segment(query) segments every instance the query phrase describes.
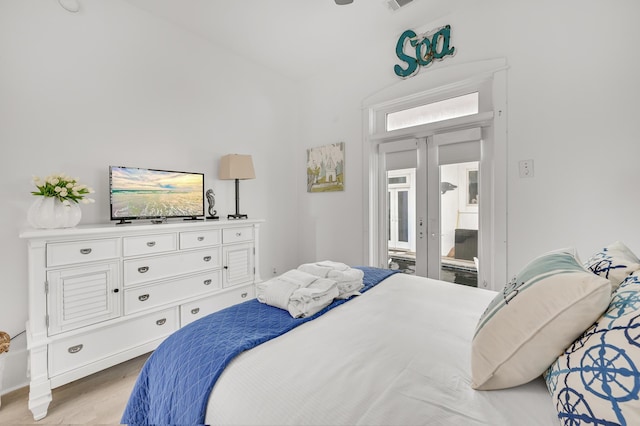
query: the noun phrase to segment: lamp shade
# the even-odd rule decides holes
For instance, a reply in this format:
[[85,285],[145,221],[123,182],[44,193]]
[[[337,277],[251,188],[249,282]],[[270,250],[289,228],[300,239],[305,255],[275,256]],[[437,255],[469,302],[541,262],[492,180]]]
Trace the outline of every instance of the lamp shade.
[[255,179],[255,173],[251,155],[228,154],[220,158],[219,179],[225,180],[242,179]]

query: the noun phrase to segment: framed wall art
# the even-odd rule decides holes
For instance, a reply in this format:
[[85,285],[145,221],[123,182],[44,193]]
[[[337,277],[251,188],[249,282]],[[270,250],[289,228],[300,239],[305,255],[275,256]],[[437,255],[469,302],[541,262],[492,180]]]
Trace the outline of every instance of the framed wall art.
[[307,149],[307,192],[321,192],[344,191],[344,186],[345,155],[344,157],[345,144],[344,141],[339,143],[329,144],[318,147]]

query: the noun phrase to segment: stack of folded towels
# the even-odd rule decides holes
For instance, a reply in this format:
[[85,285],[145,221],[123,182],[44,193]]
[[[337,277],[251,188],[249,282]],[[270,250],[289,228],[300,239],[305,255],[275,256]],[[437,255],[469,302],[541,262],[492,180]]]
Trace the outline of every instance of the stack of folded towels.
[[345,264],[331,261],[323,261],[315,263],[304,264],[293,270],[288,271],[281,275],[257,285],[257,298],[260,302],[286,310],[295,318],[310,317],[327,306],[336,298],[345,299],[358,294],[363,285],[363,271],[351,268]]
[[360,295],[359,291],[364,286],[363,282],[364,272],[359,269],[354,269],[343,263],[331,261],[322,261],[320,262],[303,264],[298,267],[298,270],[314,275],[318,277],[325,278],[336,281],[339,292],[338,298],[342,299],[346,299],[354,295]]

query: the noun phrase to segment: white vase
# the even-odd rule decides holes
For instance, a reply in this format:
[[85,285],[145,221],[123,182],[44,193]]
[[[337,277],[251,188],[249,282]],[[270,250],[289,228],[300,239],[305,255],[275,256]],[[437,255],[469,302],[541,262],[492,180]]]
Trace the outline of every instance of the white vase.
[[50,197],[38,196],[27,212],[27,219],[30,225],[36,228],[50,229],[57,228],[67,228],[76,226],[81,221],[82,212],[79,205],[73,201],[68,204],[64,204],[55,197]]

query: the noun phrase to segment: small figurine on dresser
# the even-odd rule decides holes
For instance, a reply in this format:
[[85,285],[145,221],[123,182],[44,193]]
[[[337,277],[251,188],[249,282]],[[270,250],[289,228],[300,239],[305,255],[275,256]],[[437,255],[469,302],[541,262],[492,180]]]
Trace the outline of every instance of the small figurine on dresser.
[[209,205],[208,208],[208,212],[209,216],[207,216],[207,219],[216,220],[220,218],[217,215],[217,211],[213,209],[213,208],[215,204],[215,199],[214,197],[215,195],[212,189],[208,189],[205,194]]

